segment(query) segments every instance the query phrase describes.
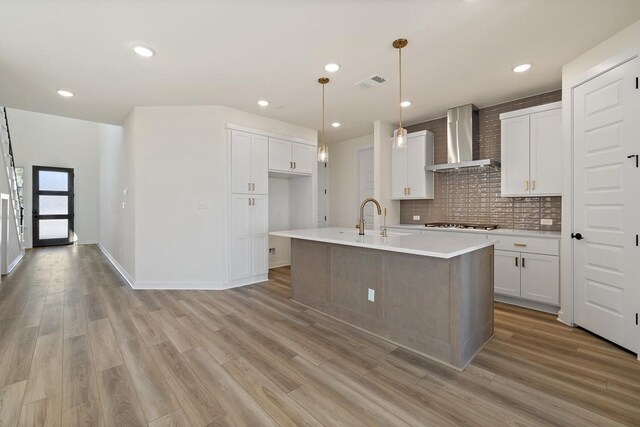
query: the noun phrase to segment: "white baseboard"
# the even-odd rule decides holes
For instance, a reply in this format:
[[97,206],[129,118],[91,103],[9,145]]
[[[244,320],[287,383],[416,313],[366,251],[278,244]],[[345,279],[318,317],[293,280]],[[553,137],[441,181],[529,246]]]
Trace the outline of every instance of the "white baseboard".
[[7,274],[11,272],[18,264],[23,258],[24,256],[24,250],[21,250],[18,256],[8,265],[7,270]]
[[132,289],[141,290],[223,290],[263,282],[268,280],[268,274],[256,276],[229,282],[152,282],[136,281],[128,273],[102,245],[98,244],[99,248],[110,262],[127,282]]
[[102,245],[98,243],[97,245],[98,247],[114,267],[127,282],[132,289],[136,289],[135,281],[131,275],[127,272],[125,268],[118,263],[115,259]]
[[281,262],[276,262],[272,263],[269,265],[269,269],[277,268],[281,267],[290,266],[290,261],[279,261]]

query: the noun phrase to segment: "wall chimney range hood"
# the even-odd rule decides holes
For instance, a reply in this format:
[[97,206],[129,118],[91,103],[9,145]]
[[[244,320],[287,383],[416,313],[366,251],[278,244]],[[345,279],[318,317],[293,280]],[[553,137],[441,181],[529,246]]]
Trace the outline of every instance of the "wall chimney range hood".
[[433,171],[435,172],[478,167],[496,169],[500,169],[500,162],[492,159],[479,159],[479,131],[478,108],[471,104],[464,105],[447,110],[447,147],[448,163],[429,166],[425,167],[425,171]]

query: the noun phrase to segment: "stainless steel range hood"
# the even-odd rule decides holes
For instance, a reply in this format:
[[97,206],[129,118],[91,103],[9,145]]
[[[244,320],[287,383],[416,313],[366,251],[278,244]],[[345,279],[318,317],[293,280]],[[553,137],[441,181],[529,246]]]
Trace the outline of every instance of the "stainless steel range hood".
[[444,164],[434,165],[425,167],[425,171],[444,171],[465,168],[480,167],[498,169],[500,168],[500,162],[492,159],[479,159],[479,134],[478,109],[472,104],[452,108],[447,111],[447,145],[448,163]]

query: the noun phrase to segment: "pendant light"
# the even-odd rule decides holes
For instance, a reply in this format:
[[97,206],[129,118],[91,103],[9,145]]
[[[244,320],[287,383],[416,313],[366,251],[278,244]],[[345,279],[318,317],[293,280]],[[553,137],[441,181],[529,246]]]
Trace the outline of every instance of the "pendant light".
[[398,103],[399,113],[399,127],[394,130],[393,137],[393,148],[401,149],[406,148],[407,144],[407,131],[402,126],[402,109],[401,105],[402,99],[402,58],[401,54],[402,48],[406,47],[409,42],[405,39],[398,39],[393,42],[393,47],[398,49],[399,57],[399,99]]
[[318,148],[318,162],[327,163],[329,159],[329,152],[328,148],[325,143],[325,85],[329,82],[329,78],[322,77],[317,80],[322,86],[322,135],[321,144]]

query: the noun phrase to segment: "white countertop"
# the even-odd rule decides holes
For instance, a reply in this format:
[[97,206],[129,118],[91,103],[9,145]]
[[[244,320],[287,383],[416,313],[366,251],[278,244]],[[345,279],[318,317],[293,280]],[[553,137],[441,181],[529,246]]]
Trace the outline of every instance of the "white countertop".
[[500,228],[493,230],[481,230],[467,229],[451,228],[429,227],[419,224],[397,224],[387,226],[387,228],[394,229],[402,229],[426,231],[451,232],[464,233],[471,233],[491,235],[504,235],[528,237],[539,237],[557,239],[561,239],[561,233],[556,231],[546,231],[524,230]]
[[365,236],[359,236],[357,229],[345,228],[318,228],[316,229],[309,229],[269,232],[270,235],[275,236],[314,241],[380,250],[448,259],[491,246],[496,242],[494,240],[479,236],[461,235],[448,235],[444,233],[440,236],[433,235],[427,236],[389,232],[388,237],[384,238],[376,230],[366,230]]

